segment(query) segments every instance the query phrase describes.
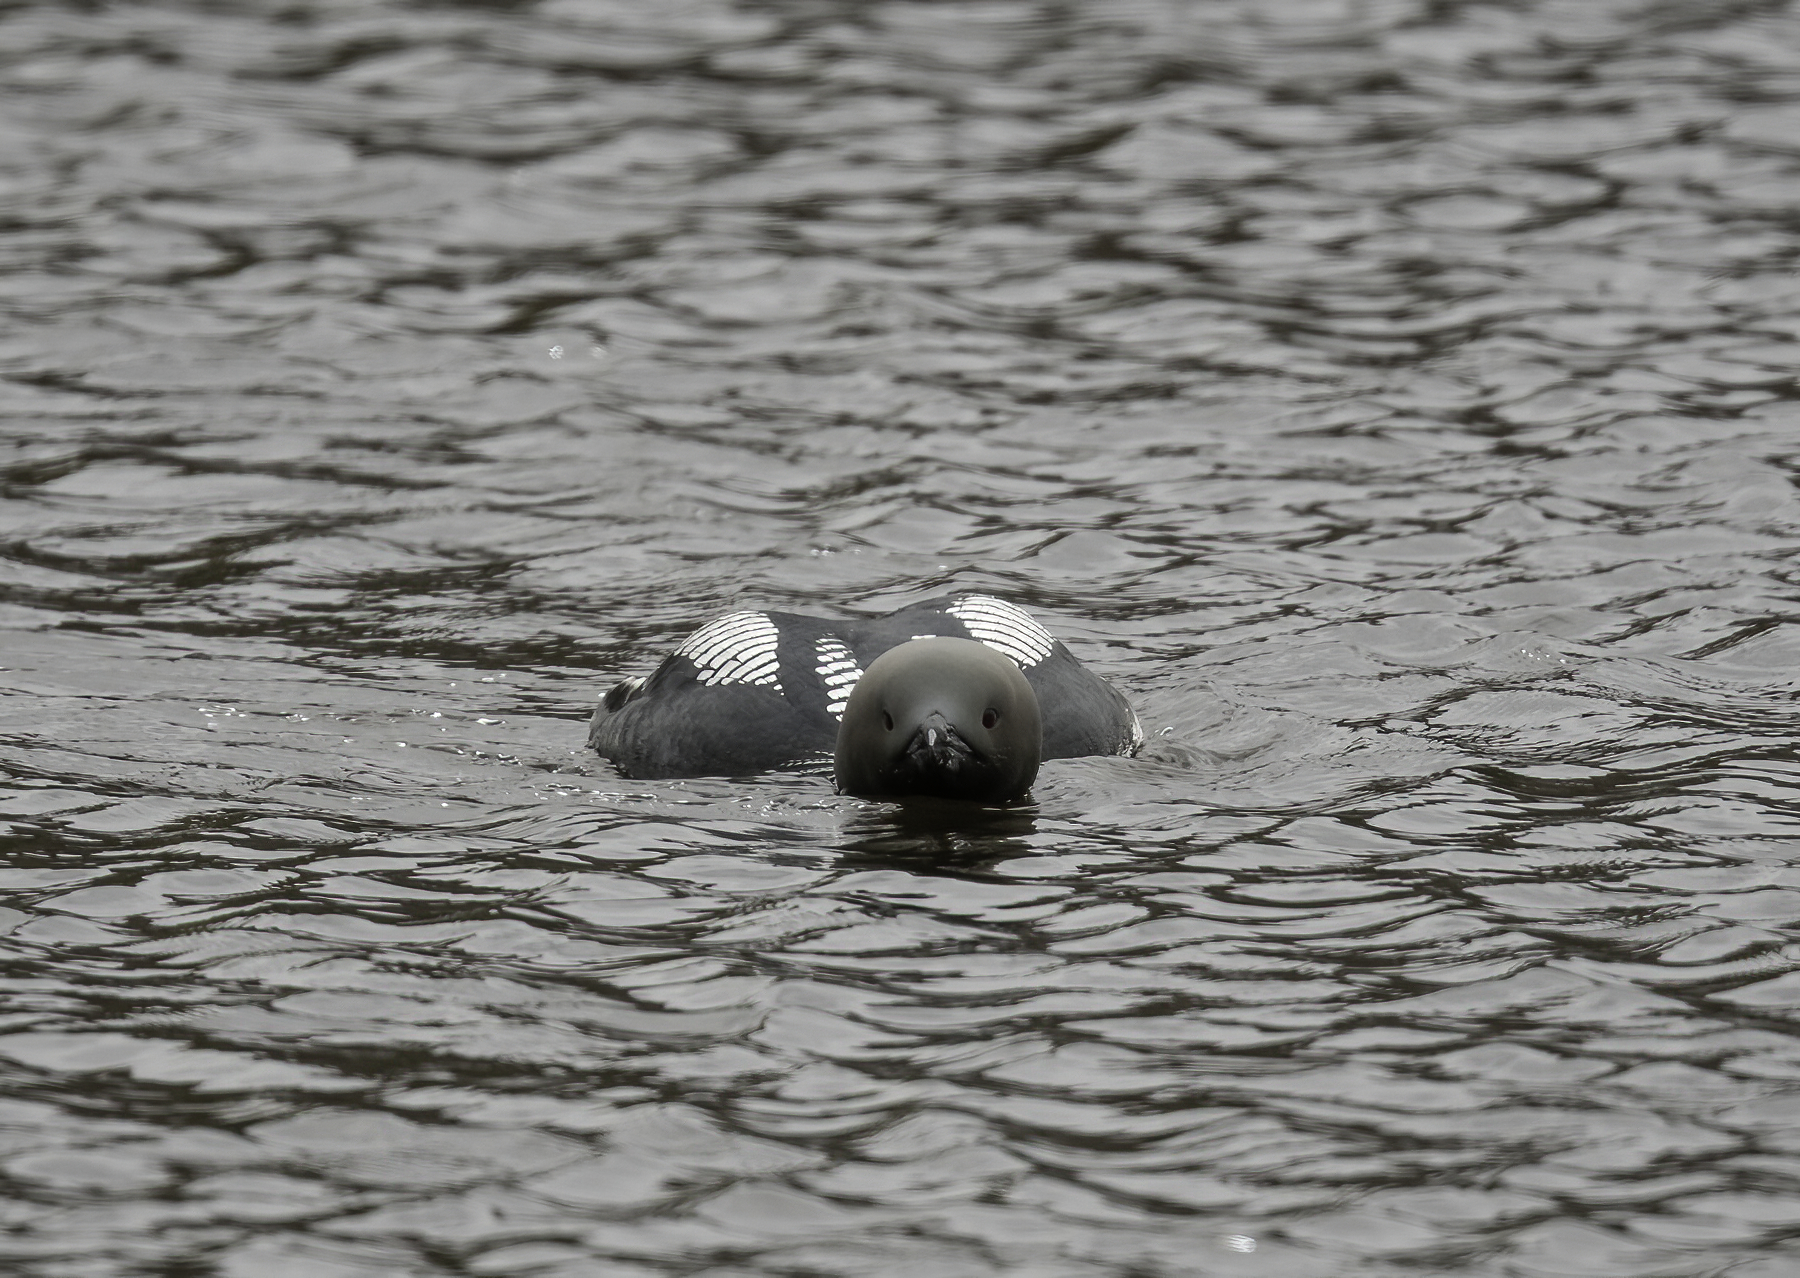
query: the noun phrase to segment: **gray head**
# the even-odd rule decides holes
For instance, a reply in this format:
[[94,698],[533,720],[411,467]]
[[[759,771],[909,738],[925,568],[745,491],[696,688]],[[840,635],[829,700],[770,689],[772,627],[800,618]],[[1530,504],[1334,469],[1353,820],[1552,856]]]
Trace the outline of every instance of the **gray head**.
[[936,637],[910,640],[881,654],[858,680],[845,708],[837,738],[835,776],[840,792],[881,799],[921,795],[1001,803],[1024,795],[1037,775],[1042,749],[1042,727],[1037,697],[1016,663],[992,648],[968,639]]

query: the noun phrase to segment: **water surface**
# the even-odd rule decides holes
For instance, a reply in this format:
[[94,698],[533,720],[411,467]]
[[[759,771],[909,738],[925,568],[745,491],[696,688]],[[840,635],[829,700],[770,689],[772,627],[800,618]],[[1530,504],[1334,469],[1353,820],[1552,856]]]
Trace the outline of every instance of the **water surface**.
[[[1188,2],[162,3],[0,5],[0,1265],[19,1275],[1042,1276],[1782,1278],[1800,1235],[1800,758],[1795,754],[1800,549],[1800,21],[1787,3]],[[943,831],[804,777],[630,782],[582,749],[593,699],[715,613],[746,606],[865,616],[958,588],[1020,602],[1129,693],[1153,739],[1140,759],[1051,762],[1025,811]]]

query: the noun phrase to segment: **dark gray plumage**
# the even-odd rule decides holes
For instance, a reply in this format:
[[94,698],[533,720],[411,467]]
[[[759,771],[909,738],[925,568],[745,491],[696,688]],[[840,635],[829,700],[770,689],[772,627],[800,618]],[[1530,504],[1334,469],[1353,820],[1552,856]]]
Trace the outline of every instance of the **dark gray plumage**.
[[[1081,665],[1066,647],[1021,609],[989,596],[964,594],[925,601],[879,619],[835,621],[782,612],[739,612],[722,617],[693,633],[646,678],[624,680],[606,693],[592,720],[589,744],[628,775],[647,778],[738,774],[836,762],[840,790],[870,794],[944,793],[923,778],[877,780],[862,766],[870,738],[856,735],[848,708],[882,656],[924,636],[967,640],[1009,660],[1034,698],[1041,727],[1038,759],[1133,753],[1143,740],[1136,716],[1116,688]],[[934,685],[946,690],[978,668],[998,668],[958,647],[923,646],[892,667],[906,675],[885,676],[876,687],[924,707]],[[1036,760],[1013,793],[961,797],[1014,798],[1030,785]],[[851,725],[857,747],[846,757],[839,722]],[[955,723],[942,696],[935,707],[948,726]],[[981,736],[978,716],[991,707],[981,706],[970,734]],[[994,782],[992,790],[1011,789],[1014,781]]]
[[888,650],[873,662],[850,696],[837,737],[833,772],[840,791],[865,797],[902,797],[918,795],[1002,803],[1025,795],[1037,775],[1044,740],[1037,696],[1015,662],[995,649],[971,640],[940,637],[914,639]]

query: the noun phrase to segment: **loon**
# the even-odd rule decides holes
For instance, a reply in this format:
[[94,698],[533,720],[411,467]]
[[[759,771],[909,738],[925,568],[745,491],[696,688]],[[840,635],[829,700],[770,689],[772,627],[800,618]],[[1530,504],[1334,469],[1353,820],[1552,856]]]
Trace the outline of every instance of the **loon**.
[[1027,793],[1043,759],[1134,754],[1144,739],[1137,716],[1115,687],[1080,664],[1069,650],[1021,608],[988,595],[957,594],[922,602],[877,619],[838,621],[782,612],[744,611],[727,614],[695,631],[647,677],[623,680],[604,694],[592,720],[588,743],[628,776],[649,779],[750,773],[831,762],[839,792],[872,798],[938,797],[1004,804]]

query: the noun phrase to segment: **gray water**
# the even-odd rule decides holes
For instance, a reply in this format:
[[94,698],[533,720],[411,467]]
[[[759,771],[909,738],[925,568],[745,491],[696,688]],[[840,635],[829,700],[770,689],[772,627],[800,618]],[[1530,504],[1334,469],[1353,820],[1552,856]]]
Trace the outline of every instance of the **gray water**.
[[[1775,1278],[1800,1274],[1800,677],[1800,18],[1789,3],[1414,0],[544,3],[0,3],[0,1270],[25,1277],[780,1276]],[[630,782],[582,747],[593,700],[716,613],[742,605],[860,616],[965,587],[1023,604],[1130,695],[1152,740],[1142,757],[1048,763],[1028,809],[944,828],[834,793],[821,777]]]

